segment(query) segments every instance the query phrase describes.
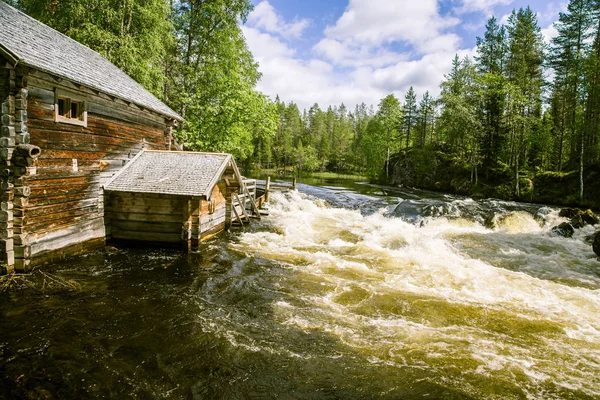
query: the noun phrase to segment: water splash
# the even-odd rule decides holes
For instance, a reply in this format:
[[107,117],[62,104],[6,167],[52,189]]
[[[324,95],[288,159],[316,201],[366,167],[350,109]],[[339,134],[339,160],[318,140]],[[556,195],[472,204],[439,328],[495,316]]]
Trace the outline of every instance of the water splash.
[[[592,397],[600,396],[600,276],[597,263],[590,248],[578,237],[568,239],[551,236],[550,226],[559,219],[555,210],[541,210],[535,215],[518,209],[516,203],[466,200],[423,206],[417,202],[409,203],[421,207],[418,218],[397,218],[403,213],[391,213],[384,207],[369,215],[353,210],[330,207],[325,203],[297,192],[273,196],[266,230],[243,234],[235,247],[251,256],[275,260],[293,272],[293,283],[289,282],[289,301],[273,303],[273,311],[280,324],[308,331],[324,332],[365,355],[373,365],[420,370],[423,378],[476,397],[529,398],[562,398],[567,392]],[[484,220],[491,209],[495,222],[487,227]]]

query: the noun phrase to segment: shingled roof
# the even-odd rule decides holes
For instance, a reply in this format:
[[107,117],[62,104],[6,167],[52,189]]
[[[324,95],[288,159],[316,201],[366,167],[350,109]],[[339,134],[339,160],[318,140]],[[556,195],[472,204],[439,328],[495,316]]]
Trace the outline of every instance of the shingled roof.
[[22,64],[75,82],[124,100],[129,101],[168,117],[181,121],[181,117],[117,67],[96,52],[17,10],[0,0],[0,54],[6,56],[12,64]]
[[142,150],[105,185],[105,191],[140,193],[163,194],[210,198],[211,192],[231,161],[237,176],[239,174],[232,155],[223,153],[178,152]]

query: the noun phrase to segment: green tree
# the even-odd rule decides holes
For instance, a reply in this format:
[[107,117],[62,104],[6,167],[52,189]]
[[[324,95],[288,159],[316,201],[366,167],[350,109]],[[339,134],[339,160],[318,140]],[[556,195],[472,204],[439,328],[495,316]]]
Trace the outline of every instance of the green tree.
[[432,137],[435,121],[435,110],[434,99],[430,96],[429,91],[426,91],[420,103],[419,104],[417,120],[417,127],[418,137],[417,144],[420,148],[425,147],[427,138],[430,133]]
[[253,153],[252,142],[252,131],[256,119],[264,117],[261,113],[263,103],[261,94],[256,91],[255,87],[260,77],[258,67],[246,45],[245,40],[238,24],[239,20],[244,21],[252,7],[247,0],[187,0],[174,3],[173,18],[176,30],[177,44],[174,55],[177,59],[177,63],[171,72],[167,93],[170,101],[185,119],[185,123],[178,133],[186,148],[209,151],[224,151],[231,152],[239,158],[245,158]]
[[438,123],[438,127],[451,151],[455,153],[463,160],[470,165],[472,173],[472,181],[477,182],[478,178],[478,169],[480,162],[480,147],[482,127],[480,118],[478,114],[479,96],[479,89],[476,69],[471,60],[467,58],[461,61],[455,56],[451,72],[441,85],[442,89],[440,99],[442,110]]
[[567,114],[564,129],[570,138],[571,150],[571,159],[575,160],[579,155],[580,179],[580,198],[583,198],[583,185],[584,151],[586,139],[582,121],[583,116],[582,109],[585,87],[585,59],[590,47],[588,43],[591,36],[590,29],[593,23],[591,9],[592,5],[590,0],[571,0],[568,6],[567,13],[560,13],[559,20],[555,25],[558,34],[552,41],[552,49],[550,60],[556,75],[554,84],[556,93],[564,96],[563,105]]
[[406,139],[405,144],[405,148],[409,147],[414,128],[417,122],[417,118],[418,114],[417,106],[416,95],[412,86],[411,86],[405,96],[405,100],[403,118],[403,126],[404,134]]
[[506,29],[498,24],[496,17],[492,16],[488,21],[486,25],[486,31],[483,38],[477,37],[477,50],[478,54],[475,58],[479,72],[482,74],[495,74],[502,75],[504,71],[507,57],[508,49],[506,39]]
[[502,123],[504,108],[506,79],[503,74],[505,73],[508,49],[505,27],[499,25],[496,18],[492,17],[488,20],[485,33],[483,38],[477,37],[477,48],[478,54],[475,58],[478,71],[480,75],[481,91],[481,105],[480,111],[483,127],[481,147],[483,166],[485,170],[494,165],[500,156],[504,137]]
[[399,101],[392,93],[381,100],[376,116],[377,121],[373,124],[369,124],[368,128],[370,147],[369,155],[375,159],[380,159],[380,154],[384,154],[386,178],[389,178],[389,168],[391,152],[394,150],[393,145],[397,140],[402,120],[402,109]]
[[65,1],[47,0],[18,0],[11,3],[29,15],[96,51],[109,60],[158,97],[164,99],[165,67],[168,51],[173,42],[173,27],[170,21],[170,9],[168,0],[96,0],[92,1],[74,0]]
[[538,24],[536,15],[529,6],[525,9],[521,8],[518,12],[514,11],[509,17],[507,26],[509,45],[509,54],[507,66],[508,79],[511,85],[511,105],[521,107],[516,110],[512,108],[510,118],[512,125],[512,133],[510,137],[510,164],[514,167],[515,175],[515,196],[520,197],[519,176],[519,167],[526,164],[531,142],[531,137],[536,129],[539,129],[542,111],[542,100],[541,96],[543,81],[544,44],[541,30]]

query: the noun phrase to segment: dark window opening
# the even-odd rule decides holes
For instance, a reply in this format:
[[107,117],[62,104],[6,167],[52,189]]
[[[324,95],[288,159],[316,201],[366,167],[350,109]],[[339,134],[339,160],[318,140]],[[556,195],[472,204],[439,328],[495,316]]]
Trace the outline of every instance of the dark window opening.
[[83,103],[81,102],[71,101],[71,113],[70,118],[82,119]]
[[60,98],[58,100],[58,114],[65,117],[69,117],[69,116],[65,114],[67,109],[67,103],[68,99]]

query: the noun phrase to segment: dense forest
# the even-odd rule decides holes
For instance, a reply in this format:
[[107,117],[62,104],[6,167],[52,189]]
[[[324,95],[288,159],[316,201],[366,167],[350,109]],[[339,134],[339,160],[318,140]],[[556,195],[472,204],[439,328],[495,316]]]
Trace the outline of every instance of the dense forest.
[[[326,171],[361,173],[382,181],[503,197],[523,198],[531,194],[534,181],[552,186],[568,179],[571,193],[568,203],[591,198],[587,189],[600,169],[600,0],[572,0],[555,25],[559,35],[545,44],[535,12],[529,7],[513,11],[504,26],[493,16],[487,23],[484,36],[477,38],[477,56],[473,59],[456,57],[436,99],[428,93],[417,94],[411,87],[402,99],[390,94],[376,106],[361,104],[350,110],[344,104],[323,109],[316,103],[308,110],[300,110],[295,103],[269,98],[255,89],[260,77],[259,67],[247,47],[240,26],[253,8],[249,0],[107,0],[58,2],[54,0],[5,0],[37,19],[70,36],[106,56],[185,118],[177,139],[188,149],[232,152],[246,168],[271,168],[281,171]],[[440,180],[453,180],[448,171],[464,178],[459,185],[444,185]]]

